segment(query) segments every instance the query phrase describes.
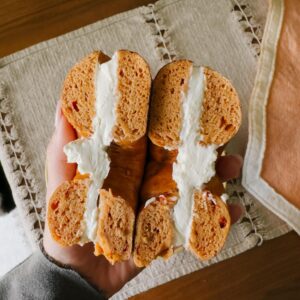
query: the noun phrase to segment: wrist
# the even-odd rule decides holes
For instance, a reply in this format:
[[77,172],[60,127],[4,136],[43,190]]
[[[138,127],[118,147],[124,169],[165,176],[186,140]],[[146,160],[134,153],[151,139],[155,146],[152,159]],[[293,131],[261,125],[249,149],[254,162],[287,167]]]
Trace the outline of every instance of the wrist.
[[102,277],[105,272],[105,264],[102,265],[103,259],[93,255],[93,244],[87,244],[83,246],[76,245],[72,246],[62,246],[53,240],[48,227],[46,223],[44,232],[44,236],[43,240],[41,244],[41,249],[46,258],[61,268],[70,269],[76,272],[86,280],[90,284],[99,291],[102,295],[110,295],[112,294],[109,289],[103,288],[110,285],[108,279],[107,281],[107,276]]

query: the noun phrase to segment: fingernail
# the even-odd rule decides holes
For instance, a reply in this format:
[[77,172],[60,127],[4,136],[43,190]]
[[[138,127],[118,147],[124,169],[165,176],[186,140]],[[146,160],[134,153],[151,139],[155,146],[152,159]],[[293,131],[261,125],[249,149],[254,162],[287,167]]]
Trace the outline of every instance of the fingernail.
[[228,207],[230,212],[232,224],[237,223],[239,223],[242,218],[244,217],[245,213],[245,211],[244,206],[238,203],[234,203],[236,204],[229,204],[229,206]]
[[56,107],[55,118],[55,128],[56,128],[58,124],[61,117],[61,105],[59,100]]

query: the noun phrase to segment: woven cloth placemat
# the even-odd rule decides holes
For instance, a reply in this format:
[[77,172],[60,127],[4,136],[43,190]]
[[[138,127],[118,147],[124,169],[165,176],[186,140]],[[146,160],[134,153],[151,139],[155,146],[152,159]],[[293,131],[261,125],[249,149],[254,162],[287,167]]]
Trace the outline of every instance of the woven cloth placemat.
[[[149,62],[153,76],[166,63],[179,58],[189,58],[199,65],[207,65],[219,71],[232,81],[241,99],[244,119],[241,129],[228,147],[227,151],[243,154],[246,148],[248,123],[247,119],[248,103],[253,86],[267,8],[267,2],[238,0],[162,0],[153,4],[122,13],[18,52],[0,60],[0,158],[9,182],[12,188],[14,197],[22,222],[33,247],[42,236],[45,214],[45,194],[44,167],[46,147],[54,128],[54,114],[56,103],[59,98],[61,86],[68,69],[78,60],[95,49],[100,49],[110,55],[117,49],[129,49],[138,52]],[[207,262],[200,262],[187,252],[178,253],[167,261],[157,260],[130,282],[114,297],[119,300],[188,273],[238,254],[259,244],[264,240],[276,237],[289,231],[289,227],[254,199],[243,189],[238,179],[227,184],[231,202],[238,202],[244,205],[246,213],[243,219],[237,224],[233,225],[225,247],[217,257]]]

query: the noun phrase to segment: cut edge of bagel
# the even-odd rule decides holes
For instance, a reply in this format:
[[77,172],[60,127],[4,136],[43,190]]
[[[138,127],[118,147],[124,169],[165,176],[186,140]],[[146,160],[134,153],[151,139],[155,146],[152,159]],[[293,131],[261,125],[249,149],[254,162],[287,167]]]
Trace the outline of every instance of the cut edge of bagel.
[[65,181],[58,187],[49,199],[47,213],[47,217],[49,229],[52,236],[55,241],[64,246],[70,246],[80,243],[84,230],[84,214],[86,201],[86,197],[89,186],[89,179],[75,179],[71,181]]
[[207,260],[217,255],[224,245],[230,229],[231,221],[229,212],[227,206],[220,197],[209,190],[199,190],[194,193],[193,199],[194,198],[193,212],[190,233],[188,243],[188,249],[201,260]]

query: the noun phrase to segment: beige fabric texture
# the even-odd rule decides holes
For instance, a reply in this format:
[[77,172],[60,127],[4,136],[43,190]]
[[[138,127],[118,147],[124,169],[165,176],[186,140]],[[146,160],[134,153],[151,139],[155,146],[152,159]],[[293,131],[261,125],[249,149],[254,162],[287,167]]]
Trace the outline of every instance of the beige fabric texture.
[[299,147],[300,143],[299,116],[300,111],[299,100],[300,77],[299,58],[299,47],[300,37],[299,30],[300,22],[299,18],[300,4],[299,0],[271,0],[271,6],[266,25],[266,33],[264,37],[255,84],[250,102],[249,114],[250,118],[249,142],[244,166],[243,183],[247,190],[278,215],[300,234],[300,201],[299,197],[300,187],[299,181],[300,177],[299,171],[300,163]]
[[[197,64],[210,66],[223,74],[230,79],[236,88],[242,103],[243,123],[240,131],[228,146],[227,151],[244,154],[246,147],[248,131],[248,105],[255,78],[257,61],[260,51],[261,40],[267,9],[267,3],[260,0],[210,0],[162,0],[154,4],[119,14],[54,39],[30,47],[0,60],[0,120],[1,124],[0,137],[0,158],[9,181],[25,229],[34,247],[41,238],[45,215],[45,192],[44,169],[46,147],[54,128],[54,114],[56,103],[59,98],[62,82],[69,68],[79,59],[95,49],[100,49],[110,55],[117,49],[129,49],[139,52],[149,62],[153,76],[165,63],[178,58],[190,58]],[[247,193],[237,179],[228,184],[229,201],[242,203],[245,208],[245,215],[237,224],[233,225],[225,247],[219,255],[211,260],[202,263],[187,252],[178,253],[166,261],[158,259],[131,281],[117,294],[112,298],[124,299],[155,286],[238,254],[290,230],[288,226]]]

